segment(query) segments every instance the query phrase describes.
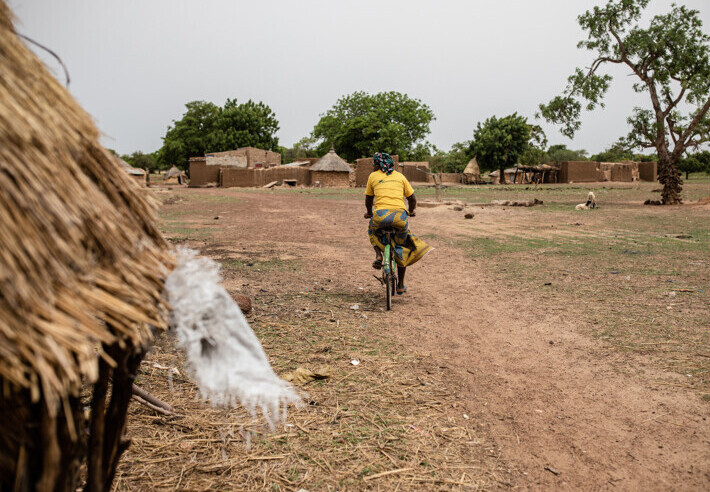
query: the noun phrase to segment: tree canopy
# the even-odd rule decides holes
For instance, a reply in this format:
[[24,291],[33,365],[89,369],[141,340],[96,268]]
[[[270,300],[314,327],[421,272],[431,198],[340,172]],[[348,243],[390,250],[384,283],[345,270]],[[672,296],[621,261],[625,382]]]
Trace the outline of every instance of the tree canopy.
[[314,128],[311,136],[316,143],[319,156],[325,154],[333,143],[338,155],[351,162],[358,158],[368,156],[380,151],[399,155],[401,160],[417,160],[429,154],[429,146],[425,139],[430,132],[430,122],[435,119],[432,111],[425,103],[395,91],[370,94],[360,91],[340,98],[332,108],[323,114]]
[[275,135],[279,128],[279,124],[273,111],[261,101],[257,103],[250,100],[245,103],[238,104],[236,99],[227,99],[223,107],[204,101],[194,101],[186,104],[186,110],[182,118],[169,127],[163,140],[163,145],[157,153],[157,161],[163,168],[174,164],[183,169],[187,167],[189,158],[211,152],[217,152],[235,149],[240,147],[251,146],[267,150],[278,151],[278,139]]
[[588,111],[603,105],[603,99],[612,81],[611,75],[598,73],[608,64],[624,65],[630,68],[636,80],[632,89],[649,96],[650,108],[636,108],[628,119],[631,129],[625,141],[629,148],[655,148],[658,155],[659,167],[659,180],[663,185],[662,197],[665,204],[679,203],[682,183],[677,166],[687,148],[696,147],[710,140],[710,120],[707,113],[710,108],[710,36],[704,33],[698,11],[674,4],[668,13],[654,16],[645,28],[638,23],[650,0],[611,0],[604,6],[597,6],[578,17],[579,24],[589,36],[577,46],[593,52],[596,57],[587,70],[578,69],[568,79],[568,86],[563,94],[540,106],[540,114],[547,120],[562,126],[562,133],[571,138],[580,127],[580,117],[583,101]]
[[442,152],[434,147],[435,152],[431,155],[427,157],[432,172],[457,173],[463,172],[473,155],[471,153],[471,141],[465,141],[452,144],[450,152]]
[[690,155],[682,159],[679,164],[679,169],[686,174],[686,179],[688,179],[690,173],[702,172],[710,174],[710,151],[704,150]]
[[489,117],[484,123],[478,123],[473,135],[473,139],[470,145],[470,153],[476,156],[481,170],[489,171],[495,169],[499,169],[501,174],[501,183],[505,182],[504,168],[516,165],[523,154],[531,146],[531,138],[534,133],[533,128],[527,123],[527,119],[515,113],[501,118]]
[[150,172],[154,172],[163,169],[157,162],[155,153],[146,154],[140,151],[136,151],[132,153],[120,156],[123,160],[134,167],[147,170]]

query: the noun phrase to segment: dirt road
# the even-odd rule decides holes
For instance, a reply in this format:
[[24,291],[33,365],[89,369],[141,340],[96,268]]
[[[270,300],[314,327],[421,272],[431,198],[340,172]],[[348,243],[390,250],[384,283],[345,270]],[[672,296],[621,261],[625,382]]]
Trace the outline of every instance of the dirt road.
[[[407,273],[408,295],[397,298],[392,312],[372,314],[389,326],[390,335],[411,351],[428,354],[461,386],[461,403],[497,443],[514,476],[514,486],[526,489],[707,490],[710,486],[710,406],[684,387],[678,375],[662,373],[644,356],[622,355],[582,334],[581,322],[571,316],[564,303],[524,295],[504,285],[480,258],[473,258],[457,245],[456,223],[464,220],[447,209],[421,209],[410,225],[414,233],[424,236],[436,249]],[[300,258],[304,284],[330,279],[339,288],[354,295],[379,289],[370,266],[373,257],[365,232],[361,201],[321,199],[295,194],[241,192],[233,190],[189,190],[193,193],[231,197],[211,202],[204,214],[219,215],[219,229],[212,233],[220,246],[249,244]],[[497,209],[478,209],[474,220],[495,228]],[[652,383],[661,379],[670,383],[663,385]],[[202,218],[203,226],[214,226]]]

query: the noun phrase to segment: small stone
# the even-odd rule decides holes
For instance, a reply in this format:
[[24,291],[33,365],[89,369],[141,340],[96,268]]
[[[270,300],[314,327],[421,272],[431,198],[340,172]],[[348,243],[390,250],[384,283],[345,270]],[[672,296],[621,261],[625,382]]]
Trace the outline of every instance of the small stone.
[[252,308],[252,304],[251,300],[248,296],[241,294],[236,293],[232,295],[233,300],[237,303],[243,313],[247,313],[251,312]]
[[472,213],[466,213],[464,216],[465,219],[470,219],[474,218],[474,214]]

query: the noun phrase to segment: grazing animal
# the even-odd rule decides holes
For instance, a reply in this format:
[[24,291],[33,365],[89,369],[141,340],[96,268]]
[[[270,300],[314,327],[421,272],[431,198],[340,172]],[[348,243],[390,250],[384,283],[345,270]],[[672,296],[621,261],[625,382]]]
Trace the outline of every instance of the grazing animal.
[[590,191],[588,194],[588,198],[586,203],[576,205],[575,209],[578,210],[586,210],[593,209],[597,207],[594,193]]

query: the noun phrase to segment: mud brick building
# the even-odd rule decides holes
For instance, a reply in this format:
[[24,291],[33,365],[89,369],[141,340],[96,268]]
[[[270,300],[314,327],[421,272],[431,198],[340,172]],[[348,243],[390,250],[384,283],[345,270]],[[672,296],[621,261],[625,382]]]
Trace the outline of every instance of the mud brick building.
[[609,182],[617,182],[656,181],[657,175],[657,162],[633,162],[633,161],[621,162],[569,161],[560,163],[559,176],[559,183]]
[[266,168],[281,165],[281,157],[280,153],[265,150],[252,147],[245,147],[229,151],[210,153],[200,157],[193,157],[189,158],[190,187],[199,187],[211,184],[220,185],[220,170],[225,169],[238,169],[251,170],[261,168]]

